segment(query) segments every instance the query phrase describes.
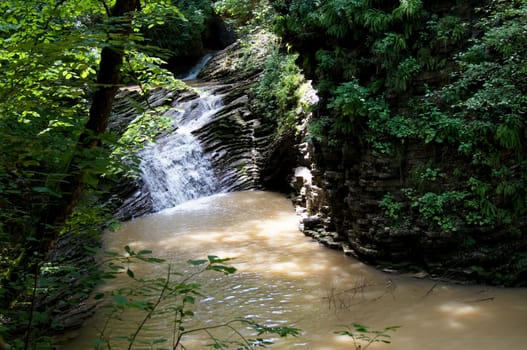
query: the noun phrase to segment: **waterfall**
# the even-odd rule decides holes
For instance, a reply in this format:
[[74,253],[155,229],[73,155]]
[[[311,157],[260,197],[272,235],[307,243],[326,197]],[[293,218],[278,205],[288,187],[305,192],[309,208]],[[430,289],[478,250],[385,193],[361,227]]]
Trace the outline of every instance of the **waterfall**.
[[202,90],[197,98],[174,106],[167,114],[174,119],[176,127],[175,131],[158,139],[155,143],[150,145],[140,153],[141,161],[140,166],[143,181],[151,196],[154,210],[157,211],[174,206],[189,200],[213,194],[220,190],[211,165],[204,155],[201,145],[192,133],[210,121],[216,112],[223,106],[221,97]]
[[212,54],[208,54],[204,56],[197,62],[197,63],[185,76],[180,79],[184,81],[196,79],[200,72],[210,60],[212,58]]

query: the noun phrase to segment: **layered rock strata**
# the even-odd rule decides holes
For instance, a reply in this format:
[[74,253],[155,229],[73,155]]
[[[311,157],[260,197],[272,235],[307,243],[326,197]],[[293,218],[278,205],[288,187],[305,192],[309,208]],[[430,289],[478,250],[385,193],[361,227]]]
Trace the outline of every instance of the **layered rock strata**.
[[[240,52],[240,43],[235,43],[224,50],[217,52],[200,73],[199,80],[188,82],[189,86],[208,91],[216,95],[220,95],[223,101],[223,106],[210,121],[193,133],[202,145],[205,155],[212,163],[222,191],[228,192],[263,188],[261,169],[270,162],[268,157],[272,156],[274,128],[251,112],[249,95],[252,87],[258,82],[261,66],[255,65],[250,69],[233,70],[233,65],[228,62]],[[121,92],[114,108],[114,121],[109,127],[117,133],[137,116],[137,109],[133,107],[139,103],[146,109],[164,105],[172,108],[181,102],[197,97],[188,91],[178,93],[159,89],[149,96],[146,101],[139,101],[137,92],[128,90]],[[118,187],[113,201],[119,205],[115,215],[118,219],[125,220],[152,212],[153,208],[148,191],[140,179],[125,181]]]

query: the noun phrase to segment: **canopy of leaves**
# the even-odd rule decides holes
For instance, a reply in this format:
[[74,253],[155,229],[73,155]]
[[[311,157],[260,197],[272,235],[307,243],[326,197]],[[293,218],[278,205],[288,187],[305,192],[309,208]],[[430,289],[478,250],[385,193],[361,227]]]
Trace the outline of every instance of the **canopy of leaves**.
[[299,61],[309,77],[313,79],[321,97],[319,116],[314,122],[315,139],[336,150],[339,145],[357,140],[356,146],[369,148],[379,157],[404,155],[405,145],[412,143],[435,149],[444,156],[423,161],[407,171],[404,185],[396,191],[395,199],[385,209],[398,208],[398,215],[389,210],[391,218],[398,216],[397,225],[416,225],[434,231],[445,232],[485,227],[504,228],[514,237],[520,237],[527,212],[527,126],[526,121],[527,97],[527,0],[455,2],[430,2],[418,0],[385,1],[369,0],[335,0],[315,1],[305,0],[292,2],[270,1],[278,15],[274,28],[300,55]]
[[[104,16],[104,9],[89,2],[76,3],[66,2],[60,4],[51,1],[12,1],[0,3],[0,11],[6,15],[1,18],[0,69],[0,131],[3,151],[0,160],[0,202],[2,222],[11,239],[23,239],[25,230],[29,230],[47,202],[60,198],[61,194],[57,192],[58,185],[63,177],[75,145],[88,115],[87,111],[89,95],[99,54],[98,46],[106,39],[100,28],[103,23],[95,23],[95,18]],[[89,19],[87,13],[93,14]]]
[[[123,171],[122,161],[126,156],[124,149],[134,147],[130,142],[119,143],[116,137],[105,134],[97,135],[105,146],[91,148],[79,147],[79,138],[88,134],[86,125],[90,114],[89,108],[94,92],[101,87],[96,84],[96,76],[103,48],[118,47],[126,56],[123,66],[118,68],[122,73],[122,80],[117,87],[129,84],[139,84],[144,92],[155,86],[175,87],[176,80],[160,67],[164,62],[158,49],[145,43],[142,30],[152,25],[159,25],[166,18],[181,17],[180,11],[168,0],[142,1],[141,10],[122,16],[111,16],[111,10],[117,1],[25,0],[0,1],[0,137],[2,148],[0,156],[0,264],[2,288],[0,294],[2,320],[7,319],[11,301],[4,286],[22,291],[26,288],[25,279],[35,275],[34,271],[11,273],[16,266],[28,266],[27,256],[33,256],[35,260],[42,259],[49,242],[44,242],[37,233],[37,227],[47,226],[45,230],[60,231],[59,227],[49,227],[47,219],[53,208],[75,204],[70,202],[71,193],[65,193],[63,185],[75,176],[90,189],[96,189],[101,177],[109,178],[112,171]],[[83,220],[77,212],[72,222],[90,222],[92,226],[100,225],[105,218],[91,200],[84,200],[90,207]],[[119,145],[120,153],[113,157],[108,156]],[[31,266],[41,266],[44,261],[34,261]]]
[[245,33],[250,31],[256,27],[267,26],[272,18],[273,13],[268,0],[222,0],[213,2],[215,11],[223,17],[240,32]]
[[212,17],[213,13],[211,0],[173,0],[172,3],[181,11],[179,16],[170,17],[148,25],[144,29],[145,35],[152,44],[166,50],[167,56],[191,56],[196,53],[201,54],[202,46],[202,36],[206,29],[207,22]]
[[[102,2],[90,1],[9,1],[0,3],[0,11],[5,14],[0,21],[0,131],[3,149],[0,159],[0,198],[1,218],[0,235],[16,240],[24,238],[49,202],[61,200],[60,183],[72,169],[71,162],[76,144],[87,120],[89,103],[92,92],[101,48],[107,45],[110,28],[116,25],[106,20],[106,10]],[[145,53],[155,53],[154,49],[142,46],[141,28],[152,20],[157,24],[161,15],[170,16],[167,10],[171,4],[164,0],[144,4],[143,13],[136,16],[134,34],[123,39],[129,59],[123,71],[131,73],[122,82],[139,83],[139,79],[148,81],[144,88],[161,83],[167,84],[174,82],[169,75],[162,77],[159,67],[162,61]],[[85,182],[95,186],[98,174],[104,173],[108,164],[107,157],[98,150],[85,150],[72,171],[83,171]],[[113,44],[121,40],[112,28]],[[177,10],[172,10],[171,14],[178,15]]]

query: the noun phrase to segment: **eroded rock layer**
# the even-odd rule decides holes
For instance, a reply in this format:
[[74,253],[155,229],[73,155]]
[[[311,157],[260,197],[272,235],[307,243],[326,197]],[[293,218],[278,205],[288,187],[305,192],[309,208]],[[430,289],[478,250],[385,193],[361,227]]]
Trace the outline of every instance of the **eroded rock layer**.
[[[211,120],[193,133],[201,143],[206,157],[211,161],[218,181],[220,190],[225,192],[263,188],[261,170],[270,162],[268,158],[272,155],[274,128],[250,111],[250,90],[257,83],[262,67],[257,65],[249,69],[238,69],[228,62],[240,54],[240,43],[235,43],[224,50],[217,52],[201,72],[198,80],[188,82],[189,86],[221,96],[224,105],[215,114]],[[187,90],[176,92],[160,89],[155,91],[144,101],[140,101],[139,94],[131,90],[122,91],[114,108],[114,121],[110,127],[118,132],[135,118],[137,111],[133,106],[139,101],[146,109],[164,105],[174,107],[182,102],[197,97]],[[120,185],[114,200],[119,204],[116,213],[116,217],[123,220],[153,212],[152,201],[146,188],[139,177],[133,181],[127,180]],[[266,56],[262,55],[261,64]]]

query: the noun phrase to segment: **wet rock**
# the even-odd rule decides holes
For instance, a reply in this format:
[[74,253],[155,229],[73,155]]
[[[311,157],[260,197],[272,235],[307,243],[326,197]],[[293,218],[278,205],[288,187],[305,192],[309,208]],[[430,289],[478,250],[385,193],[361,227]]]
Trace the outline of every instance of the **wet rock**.
[[[222,97],[223,105],[215,114],[211,120],[193,133],[200,143],[207,159],[211,162],[221,190],[226,192],[274,187],[278,190],[288,189],[287,180],[296,157],[294,152],[296,140],[284,138],[278,140],[274,139],[275,127],[252,111],[249,94],[252,88],[257,84],[267,56],[265,49],[251,57],[252,66],[240,68],[247,52],[239,41],[214,54],[199,74],[199,80],[189,82],[194,88],[207,90]],[[125,89],[119,93],[114,111],[114,115],[110,128],[120,134],[137,114],[135,107],[139,105],[146,109],[156,106],[174,106],[178,103],[197,97],[191,90],[177,91],[156,90],[145,100],[135,89]],[[153,211],[152,201],[141,179],[127,180],[115,188],[115,193],[111,200],[116,209],[115,216],[124,221]],[[257,40],[269,40],[265,35]]]

